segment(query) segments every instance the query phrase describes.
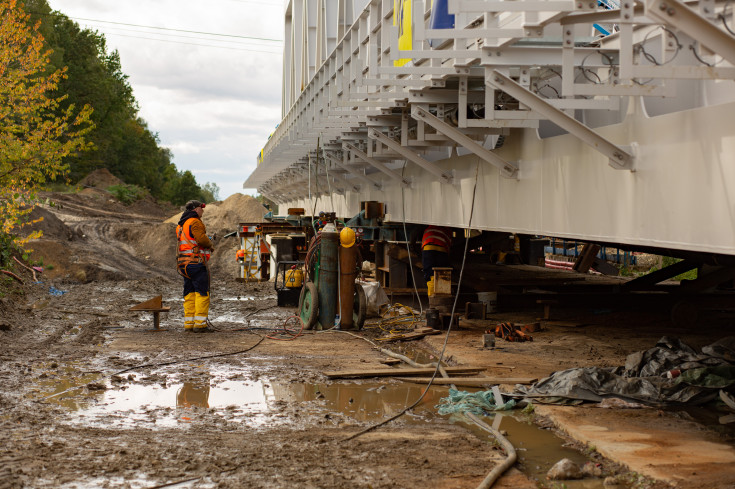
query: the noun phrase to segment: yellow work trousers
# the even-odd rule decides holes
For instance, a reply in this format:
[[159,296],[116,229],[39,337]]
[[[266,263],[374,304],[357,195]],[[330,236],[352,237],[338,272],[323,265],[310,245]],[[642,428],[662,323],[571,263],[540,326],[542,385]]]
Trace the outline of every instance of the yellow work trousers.
[[203,328],[207,326],[208,313],[210,301],[209,295],[202,295],[196,292],[187,294],[184,298],[184,325],[185,329]]

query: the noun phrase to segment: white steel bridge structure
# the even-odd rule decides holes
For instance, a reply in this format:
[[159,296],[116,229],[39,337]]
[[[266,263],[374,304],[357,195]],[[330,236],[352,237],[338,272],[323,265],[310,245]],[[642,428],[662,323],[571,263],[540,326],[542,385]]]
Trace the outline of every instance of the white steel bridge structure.
[[279,204],[282,215],[288,207],[318,208],[347,218],[359,213],[363,201],[385,202],[389,220],[467,228],[474,196],[472,229],[559,237],[584,241],[735,256],[735,27],[732,3],[710,0],[432,0],[403,0],[291,0],[286,7],[283,91],[283,119],[258,156],[258,166],[245,183]]

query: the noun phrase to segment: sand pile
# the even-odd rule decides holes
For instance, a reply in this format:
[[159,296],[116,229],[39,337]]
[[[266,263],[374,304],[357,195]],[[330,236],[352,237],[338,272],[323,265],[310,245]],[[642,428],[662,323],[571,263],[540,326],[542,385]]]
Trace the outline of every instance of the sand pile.
[[[254,197],[238,193],[232,195],[223,201],[208,203],[205,208],[205,212],[202,218],[209,234],[216,232],[219,234],[222,231],[228,232],[236,230],[239,223],[244,222],[263,222],[263,216],[269,211],[259,203]],[[177,224],[183,212],[183,210],[165,221],[167,223]]]
[[105,189],[111,186],[124,184],[124,182],[109,172],[106,168],[101,168],[90,173],[85,177],[79,181],[79,185],[87,187],[93,187]]
[[72,239],[74,234],[72,230],[65,224],[54,214],[48,210],[40,206],[36,206],[26,218],[28,224],[19,228],[12,230],[21,236],[28,236],[31,232],[39,230],[43,233],[43,236],[52,239],[57,239],[61,241],[67,241]]

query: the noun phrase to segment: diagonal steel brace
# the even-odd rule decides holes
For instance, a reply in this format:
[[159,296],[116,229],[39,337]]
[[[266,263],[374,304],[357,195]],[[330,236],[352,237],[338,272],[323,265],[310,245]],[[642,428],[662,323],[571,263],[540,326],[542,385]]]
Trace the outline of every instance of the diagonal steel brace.
[[609,158],[609,165],[616,169],[624,169],[634,171],[634,156],[625,150],[604,138],[588,127],[550,104],[542,98],[531,92],[510,78],[494,69],[485,81],[490,88],[501,90],[560,127]]

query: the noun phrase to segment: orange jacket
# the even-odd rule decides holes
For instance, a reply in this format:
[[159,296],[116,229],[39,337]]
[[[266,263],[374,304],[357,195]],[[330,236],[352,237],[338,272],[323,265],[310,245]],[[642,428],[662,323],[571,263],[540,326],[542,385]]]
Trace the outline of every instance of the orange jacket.
[[192,263],[203,263],[209,260],[213,245],[211,241],[206,234],[205,226],[199,218],[193,217],[186,220],[184,224],[177,226],[178,250],[178,266],[185,265]]

